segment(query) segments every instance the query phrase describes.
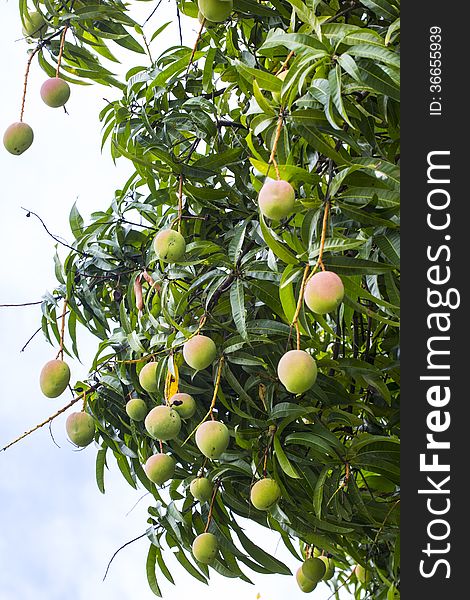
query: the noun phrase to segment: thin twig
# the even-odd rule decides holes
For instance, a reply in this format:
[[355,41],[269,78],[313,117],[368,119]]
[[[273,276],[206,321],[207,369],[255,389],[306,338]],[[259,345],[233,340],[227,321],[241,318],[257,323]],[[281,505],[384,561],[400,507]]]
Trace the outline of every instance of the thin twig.
[[20,353],[24,352],[24,351],[29,344],[34,338],[42,329],[42,327],[39,327],[30,337],[23,346],[20,351]]
[[29,217],[31,215],[35,216],[39,220],[43,227],[50,237],[60,244],[80,254],[85,257],[89,257],[92,256],[68,244],[62,240],[58,238],[51,233],[42,219],[38,214],[26,208],[20,207],[28,214],[25,216]]
[[136,541],[137,541],[148,535],[147,531],[142,534],[139,536],[129,541],[124,544],[119,548],[115,552],[112,556],[108,563],[103,579],[103,581],[105,580],[109,571],[112,562],[119,552],[123,549]]
[[[66,405],[57,411],[52,415],[46,419],[46,420],[27,431],[5,446],[0,449],[0,452],[5,451],[12,446],[32,433],[51,422],[53,420],[84,397],[85,393],[86,392],[82,392],[81,394],[73,399]],[[90,388],[91,390],[95,388]]]
[[148,17],[146,19],[142,25],[142,29],[152,17],[158,9],[160,6],[163,0],[159,0],[159,1],[156,6],[152,11]]
[[203,18],[197,37],[194,45],[192,51],[188,65],[185,74],[185,79],[187,76],[190,68],[194,59],[198,44],[201,37],[202,33],[206,20],[207,19]]
[[40,301],[30,302],[14,304],[0,304],[0,308],[15,307],[20,307],[37,305],[41,304],[43,302],[41,299]]
[[176,4],[176,8],[178,24],[179,33],[180,43],[181,47],[183,44],[183,37],[182,32],[181,17],[180,12],[177,2]]
[[149,44],[148,45],[147,39],[143,31],[142,32],[141,34],[146,48],[151,64],[153,65],[153,60]]

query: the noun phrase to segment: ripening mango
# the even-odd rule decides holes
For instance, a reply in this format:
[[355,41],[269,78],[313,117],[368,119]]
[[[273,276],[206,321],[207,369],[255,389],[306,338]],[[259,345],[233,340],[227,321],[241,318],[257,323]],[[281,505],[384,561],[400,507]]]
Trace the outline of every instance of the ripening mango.
[[219,23],[225,21],[230,15],[233,9],[233,0],[198,0],[198,7],[200,12],[205,18],[214,23]]
[[66,421],[66,431],[69,438],[76,446],[83,447],[88,446],[93,440],[95,433],[95,426],[93,417],[85,412],[74,412],[69,415]]
[[261,213],[268,218],[278,221],[290,215],[294,209],[295,199],[295,193],[293,187],[287,181],[279,180],[267,180],[261,189],[258,196],[258,202]]
[[228,446],[230,437],[228,429],[225,424],[214,420],[203,422],[196,430],[195,439],[197,446],[203,455],[211,459],[219,458],[221,454],[225,451]]
[[217,26],[219,24],[218,23],[211,21],[210,21],[204,17],[204,16],[199,9],[198,14],[198,20],[201,25],[202,25],[204,21],[204,27],[207,29],[213,28]]
[[302,571],[302,567],[299,567],[296,572],[296,580],[299,587],[301,591],[305,593],[309,593],[313,591],[317,586],[317,582],[312,581],[305,576]]
[[5,132],[3,138],[3,144],[7,151],[15,155],[20,155],[30,147],[33,142],[34,136],[32,128],[27,124],[23,122],[15,122],[8,127]]
[[195,414],[196,410],[196,403],[193,397],[186,393],[176,393],[170,398],[169,403],[172,408],[179,414],[181,419],[185,420],[191,418]]
[[57,108],[66,104],[70,96],[70,86],[66,81],[57,77],[46,79],[40,89],[40,95],[45,104],[50,107]]
[[207,532],[199,535],[194,539],[192,546],[192,552],[195,559],[204,564],[210,564],[216,557],[218,550],[218,542],[216,536],[211,533]]
[[32,11],[32,12],[24,14],[24,18],[23,35],[26,37],[36,38],[40,38],[46,32],[47,28],[47,23],[45,19],[42,14],[36,11]]
[[335,569],[335,565],[333,559],[323,555],[318,556],[318,558],[324,562],[326,570],[325,569],[325,574],[323,575],[322,580],[326,581],[331,579],[334,575]]
[[215,360],[217,353],[217,349],[215,344],[211,338],[203,335],[195,335],[195,336],[186,341],[183,347],[183,356],[187,364],[195,370],[201,370],[206,368]]
[[193,497],[202,503],[210,501],[212,497],[213,489],[213,485],[210,480],[205,477],[197,477],[191,481],[190,486],[190,491]]
[[155,484],[160,485],[172,478],[174,474],[176,463],[174,459],[170,455],[163,453],[157,453],[157,454],[150,456],[147,460],[144,466],[144,470],[148,478]]
[[157,362],[152,361],[146,364],[141,370],[139,374],[139,382],[144,390],[150,393],[156,393],[158,390],[157,372],[158,366]]
[[321,271],[316,273],[306,282],[304,298],[307,305],[312,311],[318,314],[325,314],[336,310],[342,301],[344,296],[344,286],[339,276],[335,273],[331,271]]
[[140,422],[144,420],[148,413],[147,403],[141,398],[131,398],[126,404],[125,410],[129,417],[134,421]]
[[47,362],[43,367],[40,374],[40,387],[43,394],[49,398],[55,398],[59,396],[64,392],[68,385],[70,380],[70,370],[67,364],[62,360],[56,359]]
[[281,358],[278,364],[278,375],[281,382],[286,388],[290,392],[294,394],[302,394],[313,386],[317,377],[317,368],[316,363],[312,356],[305,351],[301,350],[291,350],[284,354]]
[[281,491],[276,481],[270,478],[265,478],[256,482],[251,489],[250,495],[251,503],[259,510],[267,510],[273,506],[279,499],[281,495]]
[[181,426],[181,420],[179,414],[169,406],[161,405],[154,408],[150,411],[145,419],[145,427],[150,436],[155,439],[165,441],[175,439],[179,433]]
[[156,236],[153,243],[155,252],[158,258],[162,261],[172,263],[177,262],[183,258],[186,248],[186,243],[184,237],[178,231],[171,229],[166,229],[159,232]]
[[306,578],[316,583],[322,579],[326,572],[326,566],[324,562],[319,558],[315,558],[311,557],[304,561],[301,567],[302,573]]

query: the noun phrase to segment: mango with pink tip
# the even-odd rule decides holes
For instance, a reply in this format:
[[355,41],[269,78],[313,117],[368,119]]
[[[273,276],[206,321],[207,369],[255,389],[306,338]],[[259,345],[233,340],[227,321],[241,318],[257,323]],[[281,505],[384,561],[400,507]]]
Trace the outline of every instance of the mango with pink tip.
[[213,459],[218,459],[228,446],[230,437],[228,429],[225,424],[215,420],[211,420],[200,424],[196,431],[195,440],[198,447],[202,454],[208,458]]
[[196,335],[188,340],[183,347],[183,356],[187,364],[195,370],[201,370],[207,368],[215,360],[217,352],[216,346],[212,339],[203,335]]
[[286,388],[290,392],[294,394],[300,394],[305,392],[313,386],[317,377],[317,368],[316,363],[312,356],[303,350],[291,350],[284,354],[281,358],[278,364],[278,375],[281,382]]
[[141,370],[139,374],[139,382],[144,390],[150,393],[156,393],[158,390],[158,386],[157,373],[158,363],[153,361],[146,364]]
[[69,415],[66,421],[66,430],[69,438],[77,447],[86,447],[92,442],[95,434],[95,424],[92,416],[85,412],[74,412]]
[[170,398],[169,403],[172,408],[178,413],[183,420],[191,418],[195,414],[196,410],[196,403],[193,397],[186,393],[176,393]]
[[20,155],[30,147],[34,139],[34,134],[32,128],[27,123],[21,122],[15,122],[8,127],[5,132],[3,138],[3,144],[7,151],[14,155]]
[[59,396],[64,392],[68,385],[70,380],[70,370],[68,365],[62,360],[56,359],[47,362],[43,367],[40,374],[40,387],[43,394],[49,398],[55,398]]
[[42,85],[40,91],[41,98],[48,107],[58,108],[66,104],[70,96],[70,87],[68,83],[62,79],[55,77],[46,80]]
[[267,180],[261,189],[258,196],[258,202],[261,213],[268,218],[278,221],[290,215],[294,209],[295,199],[295,192],[291,184],[286,181],[280,180]]
[[344,286],[340,277],[335,273],[331,271],[321,271],[316,273],[307,281],[304,298],[307,305],[312,311],[318,314],[325,314],[336,310],[342,301],[344,296]]
[[175,439],[179,433],[181,426],[181,419],[177,412],[170,407],[165,405],[161,405],[154,408],[150,411],[145,419],[145,427],[150,436],[155,439],[165,441]]
[[155,484],[160,485],[172,478],[174,474],[176,464],[174,459],[170,455],[163,453],[158,453],[150,457],[149,457],[144,466],[144,470],[148,478]]

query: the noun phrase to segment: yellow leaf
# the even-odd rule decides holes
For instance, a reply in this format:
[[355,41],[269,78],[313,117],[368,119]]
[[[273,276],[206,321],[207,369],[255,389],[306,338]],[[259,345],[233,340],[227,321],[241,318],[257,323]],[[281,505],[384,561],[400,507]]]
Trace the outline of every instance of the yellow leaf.
[[179,375],[178,368],[175,362],[173,362],[173,374],[169,367],[166,378],[165,389],[165,398],[167,402],[174,394],[178,393],[179,379]]

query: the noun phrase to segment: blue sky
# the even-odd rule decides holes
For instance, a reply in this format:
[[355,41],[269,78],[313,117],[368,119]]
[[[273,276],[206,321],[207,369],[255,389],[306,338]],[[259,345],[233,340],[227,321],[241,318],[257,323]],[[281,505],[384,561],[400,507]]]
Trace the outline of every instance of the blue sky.
[[[144,538],[118,554],[104,583],[102,579],[108,560],[119,546],[146,530],[147,502],[145,498],[128,514],[144,492],[130,489],[113,463],[106,475],[106,495],[100,495],[94,480],[95,446],[76,453],[64,435],[65,414],[53,422],[52,430],[60,450],[53,442],[46,427],[0,455],[0,600],[115,600],[155,598],[146,585],[145,561],[148,544]],[[66,115],[59,109],[50,109],[39,99],[39,88],[45,76],[33,62],[24,120],[34,128],[35,142],[26,153],[17,158],[0,149],[0,172],[2,176],[2,234],[0,238],[0,303],[17,303],[39,300],[44,292],[54,286],[53,258],[54,244],[34,217],[26,218],[22,206],[37,212],[55,234],[69,238],[68,213],[75,199],[83,216],[109,205],[114,191],[125,179],[131,168],[123,161],[115,168],[106,152],[100,155],[100,126],[97,115],[103,104],[102,97],[112,98],[112,91],[97,87],[73,87]],[[46,399],[39,391],[38,376],[43,363],[57,354],[39,334],[22,354],[19,350],[41,322],[38,307],[0,308],[0,446],[6,443],[68,402],[67,393],[55,400]],[[177,599],[191,592],[192,598],[216,599],[273,600],[304,597],[290,577],[253,575],[254,586],[223,578],[214,573],[209,588],[191,578],[170,557],[168,563],[178,582],[176,589],[159,576],[165,598]],[[2,3],[2,35],[0,39],[0,55],[3,83],[0,128],[2,132],[12,122],[18,120],[26,58],[26,43],[21,40],[21,28],[16,2]],[[278,543],[278,536],[263,529],[251,527],[248,532],[261,546],[287,562],[293,571],[299,566]],[[79,337],[85,364],[71,363],[73,380],[85,376],[87,361],[93,354],[95,341],[83,330]],[[152,22],[153,28],[174,17],[174,3],[162,6]],[[197,22],[189,20],[184,27],[185,43],[192,44],[196,36]],[[311,595],[317,600],[326,600],[331,593],[324,583]],[[139,3],[138,14],[142,22],[151,10],[150,3]]]

